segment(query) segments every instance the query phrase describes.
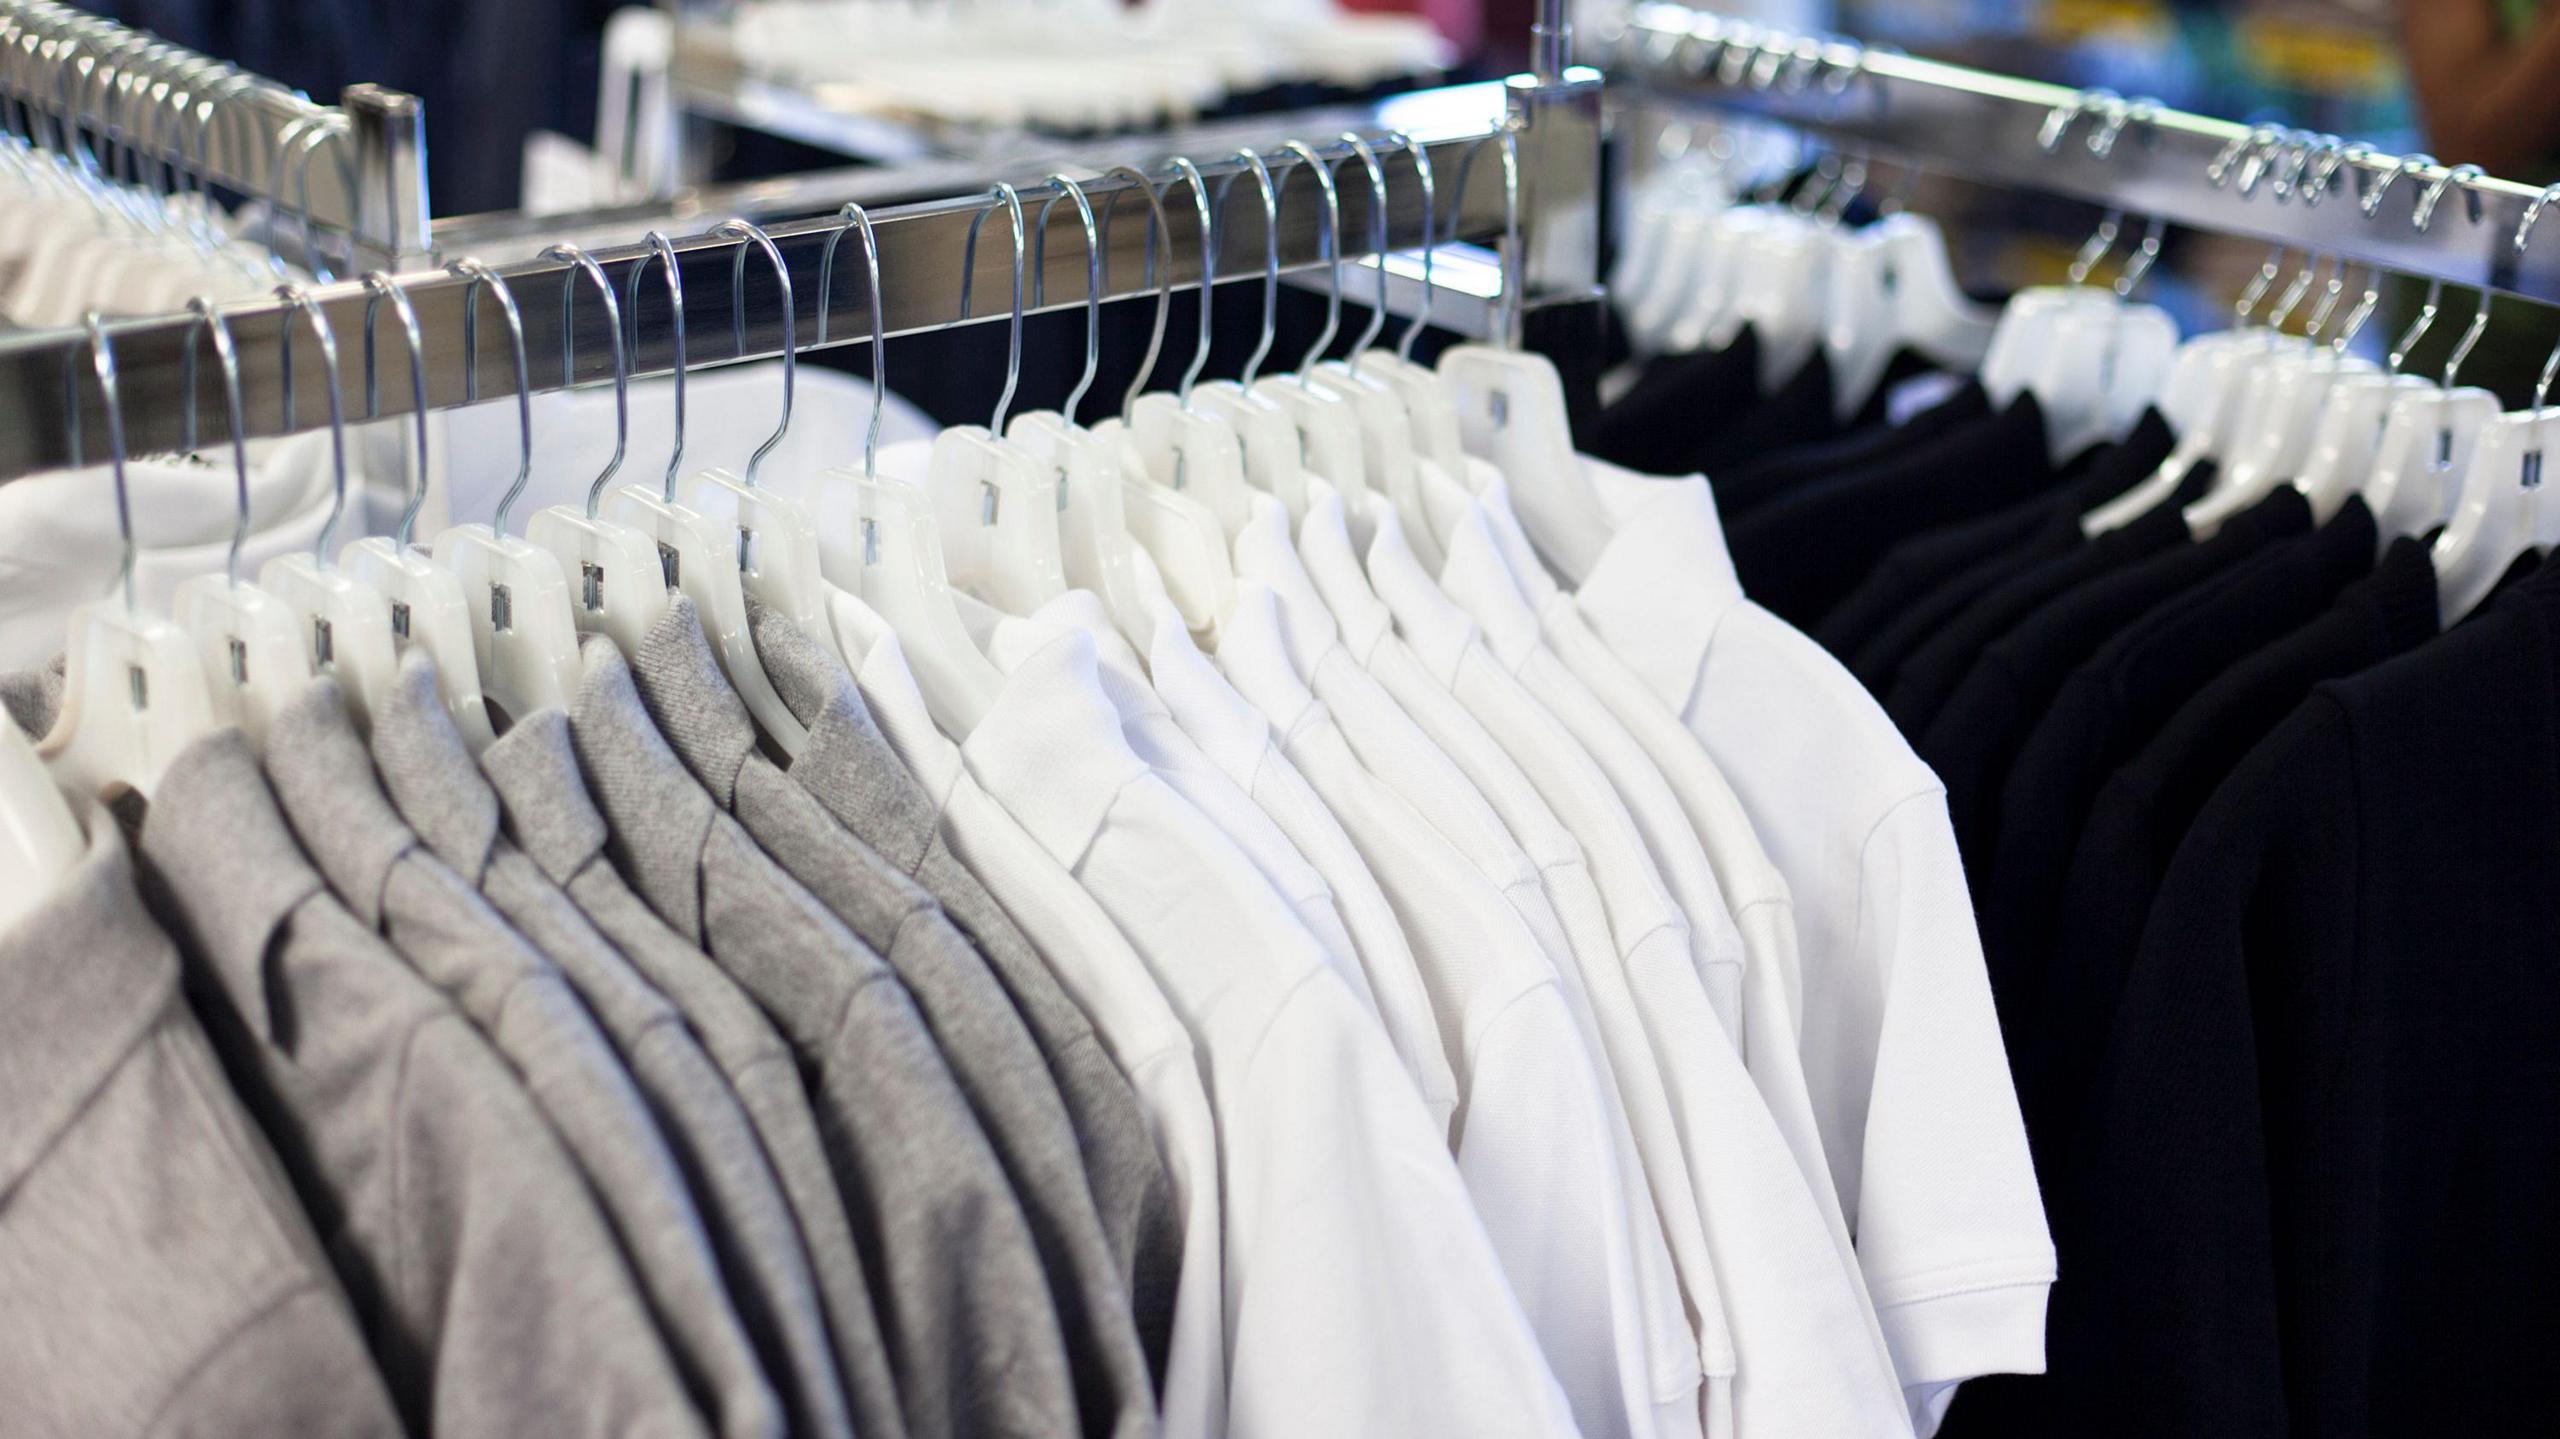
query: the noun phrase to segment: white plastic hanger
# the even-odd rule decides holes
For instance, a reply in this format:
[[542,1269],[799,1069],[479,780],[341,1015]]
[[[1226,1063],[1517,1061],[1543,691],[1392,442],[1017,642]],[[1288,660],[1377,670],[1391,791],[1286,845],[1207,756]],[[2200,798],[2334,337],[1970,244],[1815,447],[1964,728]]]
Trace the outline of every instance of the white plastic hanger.
[[2251,321],[2256,306],[2282,274],[2285,247],[2274,246],[2234,306],[2232,330],[2190,339],[2178,348],[2160,385],[2159,408],[2177,432],[2174,448],[2153,473],[2118,496],[2090,510],[2082,519],[2083,533],[2093,536],[2121,527],[2174,497],[2197,466],[2213,458],[2225,410],[2234,406],[2235,376],[2246,358],[2274,347],[2274,335]]
[[[2401,394],[2426,388],[2426,381],[2390,371],[2344,375],[2334,380],[2317,418],[2298,482],[2309,501],[2315,524],[2324,524],[2369,481],[2390,404]],[[2340,356],[2380,303],[2380,270],[2370,269],[2364,294],[2328,348]]]
[[2222,462],[2209,492],[2183,509],[2184,522],[2193,538],[2210,538],[2224,523],[2295,479],[2308,454],[2314,423],[2340,367],[2350,364],[2371,368],[2316,343],[2343,285],[2344,263],[2338,264],[2323,300],[2298,341],[2283,334],[2287,321],[2325,262],[2314,256],[2269,316],[2269,328],[2282,336],[2273,348],[2246,358],[2233,372],[2233,396],[2217,418],[2213,442]]
[[465,292],[466,403],[477,399],[479,294],[484,285],[496,294],[507,326],[516,387],[521,446],[518,472],[487,524],[460,524],[444,530],[433,543],[436,562],[456,575],[468,600],[474,648],[486,701],[512,720],[545,709],[568,709],[578,688],[582,671],[568,585],[560,564],[551,553],[507,532],[512,507],[529,481],[533,452],[530,387],[520,310],[504,277],[478,260],[464,259],[447,268],[471,281]]
[[413,486],[392,536],[360,538],[341,553],[340,564],[376,588],[388,600],[395,647],[422,646],[435,663],[440,698],[464,743],[477,755],[495,738],[480,680],[468,598],[459,577],[410,545],[416,520],[425,502],[431,477],[427,396],[419,328],[413,306],[394,280],[377,270],[363,277],[368,297],[365,337],[367,413],[380,414],[375,323],[379,306],[388,299],[400,321],[409,353],[415,445]]
[[1430,319],[1435,299],[1434,262],[1437,245],[1436,180],[1427,149],[1402,132],[1388,138],[1413,156],[1423,203],[1423,230],[1421,250],[1421,304],[1390,353],[1365,356],[1366,368],[1389,384],[1401,399],[1412,422],[1416,457],[1438,465],[1443,471],[1454,475],[1465,467],[1465,455],[1455,408],[1436,373],[1412,360],[1412,348]]
[[[526,541],[554,554],[565,575],[576,573],[573,619],[580,634],[602,634],[627,658],[634,655],[668,608],[668,587],[655,540],[638,529],[601,517],[604,491],[626,458],[629,426],[629,351],[623,328],[623,308],[601,266],[581,248],[558,244],[544,251],[544,258],[566,261],[576,269],[564,279],[561,332],[564,385],[575,378],[575,300],[580,274],[593,285],[604,308],[611,348],[615,404],[615,450],[588,488],[583,509],[552,505],[538,512],[527,522]],[[677,429],[682,430],[686,357],[682,309],[678,303],[671,310],[675,360],[672,376]],[[646,265],[632,270],[634,320],[638,309],[636,289]]]
[[[2376,520],[2379,543],[2386,546],[2396,537],[2424,535],[2447,520],[2480,435],[2499,414],[2502,406],[2491,392],[2477,387],[2454,387],[2460,365],[2487,319],[2486,299],[2448,365],[2442,383],[2404,393],[2392,401],[2383,424],[2364,497]],[[2393,351],[2389,366],[2395,374],[2436,316],[2441,287],[2433,283],[2419,317]]]
[[[616,492],[610,500],[610,518],[647,536],[657,548],[664,584],[690,598],[718,663],[759,727],[787,754],[796,754],[806,742],[806,731],[772,687],[748,628],[742,572],[745,539],[733,525],[688,503],[680,484],[685,434],[678,422],[662,487],[633,483]],[[671,311],[683,309],[679,256],[663,233],[652,231],[647,238],[654,256],[667,270]],[[734,493],[722,485],[697,491],[692,499],[708,504],[714,492],[726,499]],[[646,261],[634,270],[635,282]],[[765,448],[779,441],[780,430]]]
[[[1136,453],[1142,476],[1206,508],[1222,534],[1216,555],[1204,563],[1225,564],[1225,542],[1240,533],[1250,514],[1249,488],[1244,459],[1244,443],[1235,426],[1197,406],[1195,384],[1210,355],[1211,303],[1216,277],[1216,232],[1205,181],[1191,159],[1177,156],[1168,164],[1191,184],[1202,247],[1202,295],[1195,353],[1173,394],[1141,392],[1160,352],[1172,285],[1169,263],[1159,286],[1156,319],[1145,364],[1129,396],[1116,432]],[[1283,447],[1294,457],[1294,434],[1276,410],[1264,414],[1288,441]],[[1162,225],[1162,199],[1148,181],[1149,202],[1157,224]],[[1131,166],[1110,172],[1145,178]],[[1114,421],[1096,428],[1113,431]],[[1169,261],[1170,230],[1165,231]]]
[[[1253,391],[1278,403],[1297,428],[1306,467],[1331,482],[1349,501],[1367,496],[1369,485],[1360,421],[1349,400],[1312,382],[1316,364],[1339,331],[1341,300],[1339,281],[1340,233],[1340,196],[1329,167],[1305,142],[1291,141],[1282,146],[1299,162],[1289,173],[1304,169],[1314,177],[1323,203],[1324,219],[1319,232],[1319,256],[1330,277],[1325,325],[1292,376],[1263,378],[1252,385]],[[1288,174],[1281,175],[1275,201],[1284,193]]]
[[237,352],[228,323],[210,300],[199,299],[189,305],[198,320],[190,338],[185,369],[187,451],[195,452],[197,388],[193,376],[199,338],[209,334],[221,369],[239,512],[222,575],[193,577],[179,584],[172,599],[173,616],[194,640],[216,723],[237,726],[260,753],[275,715],[307,688],[312,675],[296,617],[279,601],[240,577],[240,552],[251,525],[245,427]]
[[0,934],[13,929],[22,918],[38,909],[82,859],[86,849],[83,829],[40,758],[33,742],[12,724],[0,723],[0,866],[11,878],[0,888]]
[[[1279,406],[1238,386],[1194,387],[1208,356],[1218,234],[1207,199],[1205,182],[1193,161],[1178,157],[1171,163],[1192,185],[1202,244],[1202,295],[1197,348],[1175,397],[1139,396],[1132,401],[1123,437],[1123,522],[1156,567],[1168,598],[1193,634],[1211,636],[1233,607],[1237,584],[1229,546],[1251,515],[1244,440],[1218,410],[1263,434],[1253,447],[1303,499],[1303,473],[1298,467],[1296,430]],[[1245,372],[1248,382],[1272,338],[1268,320],[1276,299],[1277,268],[1274,238],[1263,338]],[[1170,290],[1159,287],[1156,333],[1148,353],[1157,353]],[[1263,189],[1267,204],[1275,198],[1265,173]]]
[[[2526,554],[2560,544],[2560,504],[2543,487],[2553,413],[2547,404],[2555,375],[2560,373],[2560,348],[2555,348],[2540,372],[2528,409],[2497,416],[2484,426],[2469,457],[2449,521],[2429,552],[2436,573],[2441,621],[2448,629],[2486,600],[2514,562]],[[2490,303],[2484,292],[2482,315]]]
[[[195,646],[179,625],[140,609],[134,579],[135,544],[126,475],[125,439],[116,368],[106,327],[94,311],[87,319],[94,373],[104,402],[117,516],[123,546],[117,594],[79,607],[71,619],[63,707],[37,751],[62,791],[85,797],[110,798],[129,791],[149,798],[168,765],[185,746],[214,728],[212,701]],[[0,801],[29,836],[29,859],[38,863],[59,852],[46,839],[59,840],[60,830],[23,775],[9,779]]]
[[2050,454],[2059,462],[2091,444],[2122,433],[2156,394],[2172,365],[2179,341],[2176,326],[2164,310],[2128,300],[2158,254],[2161,225],[2151,220],[2136,255],[2112,288],[2086,282],[2121,230],[2123,213],[2111,211],[2074,261],[2064,293],[2037,297],[2038,303],[2012,302],[1995,330],[1982,366],[1983,385],[1995,404],[2007,405],[2023,394],[2034,395],[2043,415]]
[[[1012,298],[1006,379],[989,426],[953,426],[926,446],[892,446],[888,454],[892,471],[913,466],[912,456],[901,451],[926,450],[923,483],[940,527],[944,554],[954,583],[1009,614],[1029,614],[1067,589],[1057,512],[1058,496],[1055,475],[1026,448],[1001,438],[1019,384],[1027,250],[1019,193],[1007,183],[994,190],[1008,214],[1013,239]],[[969,315],[978,229],[991,210],[974,218],[965,251],[962,314]]]
[[[1112,430],[1089,429],[1078,422],[1079,409],[1097,374],[1105,264],[1101,232],[1082,184],[1062,174],[1052,174],[1048,183],[1075,205],[1086,241],[1087,275],[1085,369],[1058,412],[1038,411],[1014,417],[1007,435],[1051,464],[1057,477],[1062,556],[1067,582],[1100,595],[1117,630],[1143,650],[1152,632],[1151,611],[1140,588],[1133,541],[1125,517],[1123,460],[1118,422],[1106,421]],[[1151,282],[1158,272],[1163,225],[1161,205],[1143,173],[1125,165],[1112,171],[1113,177],[1132,177],[1151,206],[1146,271]],[[1161,347],[1168,295],[1159,291],[1153,337],[1127,397],[1132,404],[1149,375]],[[1049,208],[1043,206],[1041,227],[1045,238]]]
[[[320,348],[330,420],[333,493],[330,515],[310,552],[280,555],[268,561],[260,571],[259,586],[283,602],[297,619],[312,671],[338,676],[352,717],[362,729],[394,679],[396,663],[388,598],[354,574],[330,563],[329,549],[345,509],[348,478],[338,353],[333,329],[319,304],[301,286],[280,286],[276,293],[308,320]],[[293,313],[285,314],[286,429],[294,429],[293,372],[290,355]]]
[[1496,144],[1502,167],[1504,216],[1502,268],[1504,302],[1499,322],[1502,347],[1472,343],[1451,348],[1439,360],[1438,373],[1451,392],[1467,451],[1494,464],[1508,482],[1515,505],[1542,552],[1569,573],[1585,573],[1612,536],[1612,527],[1574,448],[1560,375],[1544,356],[1517,350],[1524,282],[1519,226],[1519,181],[1516,133],[1506,130],[1475,142],[1462,160],[1452,207],[1461,213],[1472,166],[1487,144]]
[[1218,213],[1225,214],[1227,194],[1241,175],[1251,173],[1262,196],[1266,259],[1263,322],[1257,346],[1247,358],[1238,381],[1211,381],[1197,385],[1188,403],[1200,413],[1226,422],[1238,436],[1246,475],[1251,484],[1278,499],[1293,521],[1304,515],[1307,505],[1305,444],[1289,411],[1270,395],[1256,378],[1276,336],[1276,306],[1279,277],[1276,188],[1264,160],[1253,150],[1239,150],[1235,155],[1247,168],[1230,176],[1219,190]]
[[[1349,402],[1358,421],[1367,478],[1411,528],[1422,516],[1413,421],[1397,391],[1378,375],[1364,371],[1363,363],[1386,322],[1388,275],[1386,263],[1388,193],[1384,170],[1373,147],[1355,131],[1342,137],[1366,167],[1370,184],[1370,253],[1374,256],[1377,291],[1369,322],[1353,343],[1344,359],[1322,361],[1313,368],[1314,382]],[[1356,540],[1366,542],[1368,506],[1345,502]],[[1339,292],[1342,264],[1332,269],[1332,287]]]
[[[858,230],[863,244],[872,346],[872,403],[861,472],[832,471],[821,482],[848,486],[855,499],[856,540],[848,563],[828,567],[827,579],[856,595],[896,629],[936,724],[955,737],[966,737],[994,704],[1005,683],[1005,675],[984,655],[959,614],[946,572],[931,503],[913,484],[878,472],[880,423],[886,408],[885,363],[886,327],[876,235],[865,209],[850,202],[839,212],[844,224],[830,238],[822,259],[818,343],[824,346],[832,293],[832,271],[836,247],[848,230]],[[855,664],[867,648],[858,639],[830,629],[846,662]]]
[[1957,282],[1942,228],[1929,217],[1901,210],[1860,229],[1837,234],[1830,263],[1823,343],[1833,371],[1836,415],[1844,421],[1867,407],[1897,350],[1908,349],[1951,371],[1972,372],[1982,364],[1999,318],[1997,312],[1970,299]]

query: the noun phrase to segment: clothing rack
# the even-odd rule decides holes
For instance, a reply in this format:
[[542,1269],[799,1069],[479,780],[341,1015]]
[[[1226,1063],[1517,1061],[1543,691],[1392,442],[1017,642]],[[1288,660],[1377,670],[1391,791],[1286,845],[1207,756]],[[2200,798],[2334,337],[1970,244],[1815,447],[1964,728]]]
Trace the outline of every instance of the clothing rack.
[[2001,186],[2049,192],[2176,224],[2243,236],[2431,279],[2560,305],[2560,227],[2533,243],[2542,209],[2559,192],[2488,177],[2477,170],[2272,125],[2244,126],[2097,91],[2083,91],[1927,60],[1834,38],[1793,35],[1674,3],[1629,6],[1591,27],[1613,85],[1628,97],[1674,109],[1712,108],[1774,121],[1928,169]]
[[[1005,318],[1014,313],[1011,225],[1003,201],[983,192],[874,212],[886,330],[892,337]],[[69,331],[0,339],[0,478],[104,460],[110,433],[87,334]],[[109,325],[127,453],[171,452],[228,438],[219,371],[195,319],[181,315]],[[753,240],[696,235],[673,241],[684,292],[684,364],[690,369],[780,354],[786,323],[771,264]],[[548,258],[499,268],[521,316],[529,392],[541,394],[611,378],[613,350],[601,299],[577,265]],[[507,398],[519,387],[509,339],[496,297],[479,295],[478,354],[464,344],[473,280],[453,273],[413,272],[395,280],[417,313],[430,410]],[[311,324],[289,302],[226,308],[238,351],[248,437],[258,438],[325,427],[330,398]],[[1147,275],[1149,205],[1134,181],[1109,176],[1084,184],[1103,236],[1105,301],[1199,285],[1202,243],[1188,185],[1157,168],[1168,240],[1154,280]],[[791,281],[795,346],[834,345],[870,337],[860,233],[834,215],[769,227]],[[310,289],[336,340],[340,394],[348,420],[388,419],[413,412],[406,342],[396,318],[377,313],[367,345],[370,291],[355,280]],[[1297,174],[1304,164],[1274,147],[1260,147],[1280,196],[1277,244],[1284,273],[1370,252],[1371,185],[1351,146],[1311,145],[1337,175],[1341,251],[1333,252],[1316,183]],[[1436,172],[1435,241],[1488,240],[1506,231],[1502,154],[1507,121],[1416,133]],[[1024,314],[1066,309],[1086,303],[1088,264],[1080,216],[1061,192],[1037,183],[1020,187],[1025,225]],[[655,257],[645,242],[592,251],[624,308],[631,377],[669,373],[677,355],[664,271],[654,265],[634,290],[632,271]],[[1200,157],[1214,207],[1219,279],[1249,282],[1267,273],[1266,229],[1256,181],[1238,159]],[[1409,153],[1374,140],[1387,179],[1387,250],[1413,249],[1425,239],[1422,187]],[[189,348],[197,348],[194,405],[187,405]],[[826,272],[828,241],[840,234],[832,274]],[[1373,297],[1346,284],[1347,303]]]
[[158,166],[266,203],[272,213],[339,237],[361,268],[390,267],[423,254],[430,244],[423,105],[419,98],[369,83],[348,87],[335,106],[320,105],[282,84],[49,0],[0,0],[0,124],[72,157],[93,173],[114,173],[119,155],[131,167]]

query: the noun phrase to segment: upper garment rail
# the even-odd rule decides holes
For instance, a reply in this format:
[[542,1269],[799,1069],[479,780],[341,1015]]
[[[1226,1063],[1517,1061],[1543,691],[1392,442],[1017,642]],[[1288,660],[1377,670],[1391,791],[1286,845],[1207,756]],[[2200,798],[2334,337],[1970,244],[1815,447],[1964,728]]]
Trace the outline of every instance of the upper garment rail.
[[2560,304],[2560,225],[2538,245],[2526,243],[2551,191],[2487,177],[2468,169],[2275,126],[2249,126],[1862,46],[1841,40],[1787,34],[1676,4],[1650,3],[1628,8],[1585,32],[1613,86],[1649,101],[1732,110],[1830,136],[1850,145],[1966,179],[2072,197],[2185,226],[2249,237],[2442,281]]
[[[894,337],[1011,315],[1014,242],[1004,203],[983,192],[874,212],[886,333]],[[103,459],[108,432],[85,333],[69,331],[0,339],[0,479]],[[193,317],[177,316],[110,325],[126,451],[141,454],[212,445],[227,438],[220,373]],[[674,242],[685,294],[684,354],[688,368],[773,356],[784,343],[780,293],[756,256],[743,285],[732,284],[745,239],[703,233]],[[541,393],[611,378],[613,352],[602,303],[574,264],[548,258],[501,267],[521,315],[532,392]],[[327,380],[310,324],[288,303],[225,307],[239,351],[246,432],[252,438],[319,428],[328,416]],[[1084,183],[1104,237],[1104,299],[1130,298],[1200,283],[1203,246],[1189,185],[1155,166],[1167,242],[1148,273],[1148,197],[1124,177]],[[518,381],[492,298],[484,294],[477,355],[464,342],[471,278],[433,271],[396,277],[419,319],[430,410],[511,396]],[[859,341],[871,335],[862,245],[842,218],[772,225],[771,238],[790,274],[797,343],[804,349]],[[353,280],[311,291],[337,344],[338,382],[351,420],[412,413],[406,344],[397,321]],[[1371,187],[1348,145],[1317,147],[1339,178],[1340,249],[1327,236],[1318,186],[1285,156],[1262,151],[1278,191],[1278,260],[1284,273],[1371,253]],[[1437,180],[1433,241],[1488,241],[1506,230],[1500,123],[1412,135],[1429,155]],[[1074,205],[1037,182],[1019,187],[1027,230],[1026,310],[1056,310],[1086,303],[1089,282],[1084,232]],[[1269,271],[1263,201],[1249,168],[1232,156],[1195,155],[1213,203],[1219,280],[1255,281]],[[653,270],[634,291],[631,271],[654,255],[646,241],[634,237],[592,253],[624,305],[632,377],[668,373],[677,355],[664,274]],[[1379,145],[1387,183],[1387,250],[1411,249],[1425,240],[1423,184],[1410,152]],[[203,350],[192,368],[196,402],[188,404],[189,348]],[[1371,297],[1347,288],[1347,303]]]

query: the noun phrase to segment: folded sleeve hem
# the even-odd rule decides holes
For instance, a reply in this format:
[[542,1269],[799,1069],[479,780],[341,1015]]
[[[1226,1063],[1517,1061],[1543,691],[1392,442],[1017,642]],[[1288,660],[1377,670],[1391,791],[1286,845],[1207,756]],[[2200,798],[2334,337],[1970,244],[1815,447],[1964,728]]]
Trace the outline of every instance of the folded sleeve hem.
[[1878,1317],[1897,1374],[1907,1390],[1919,1390],[1991,1373],[2039,1374],[2045,1371],[2045,1318],[2051,1275],[2038,1278],[1977,1286],[1879,1307]]

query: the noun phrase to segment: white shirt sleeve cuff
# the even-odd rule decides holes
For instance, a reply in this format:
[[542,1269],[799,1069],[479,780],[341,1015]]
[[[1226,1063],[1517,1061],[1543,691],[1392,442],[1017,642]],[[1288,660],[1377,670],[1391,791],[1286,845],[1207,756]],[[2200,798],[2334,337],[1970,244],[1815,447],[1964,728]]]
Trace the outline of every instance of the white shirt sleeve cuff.
[[2045,1320],[2050,1277],[1919,1299],[1879,1308],[1878,1316],[1897,1375],[1901,1377],[1918,1437],[1926,1439],[1935,1432],[1961,1380],[1998,1373],[2039,1374],[2045,1371]]

